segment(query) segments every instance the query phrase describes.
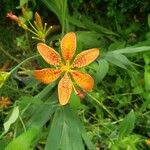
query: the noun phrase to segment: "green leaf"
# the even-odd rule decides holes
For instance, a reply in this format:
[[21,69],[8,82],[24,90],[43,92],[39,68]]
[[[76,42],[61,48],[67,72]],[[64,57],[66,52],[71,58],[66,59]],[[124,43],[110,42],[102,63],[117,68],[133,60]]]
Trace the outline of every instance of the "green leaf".
[[126,43],[125,41],[117,41],[113,43],[109,46],[108,50],[110,51],[120,48],[118,49],[123,48],[124,48]]
[[58,17],[59,21],[61,21],[60,15],[60,11],[58,7],[56,5],[55,0],[42,0],[42,1],[48,8],[49,9]]
[[28,3],[29,0],[20,0],[20,6],[21,8],[24,4]]
[[102,35],[93,31],[78,31],[77,34],[77,38],[80,44],[81,43],[82,44],[84,48],[89,48],[87,49],[95,47],[100,47],[102,44],[100,40],[99,39],[101,36]]
[[73,91],[70,98],[70,104],[72,108],[77,109],[81,106],[80,99],[78,95]]
[[49,133],[46,145],[45,150],[51,150],[49,149],[58,150],[84,150],[84,147],[81,134],[82,134],[80,125],[69,106],[67,104],[66,106],[62,106],[58,108],[54,116],[54,118],[52,121],[52,122]]
[[11,125],[18,119],[19,115],[19,107],[17,106],[15,107],[14,108],[10,116],[6,122],[4,124],[4,129],[5,131],[3,132],[7,133]]
[[132,131],[134,129],[135,121],[136,118],[133,110],[132,109],[128,115],[127,113],[127,115],[120,124],[119,127],[119,137],[121,137],[121,138],[129,135]]
[[55,94],[53,94],[43,103],[38,105],[34,105],[33,109],[32,107],[33,111],[33,114],[31,114],[29,119],[26,124],[27,127],[30,127],[35,126],[39,128],[43,127],[48,120],[50,119],[51,115],[53,115],[53,114],[57,107],[56,102],[55,104],[52,100],[52,102],[49,100],[55,99]]
[[82,137],[85,143],[89,150],[95,150],[95,147],[88,136],[85,130],[83,130],[82,133]]
[[21,9],[24,5],[28,3],[29,0],[19,0],[19,6],[15,7],[18,9]]
[[86,29],[86,28],[83,22],[78,19],[75,18],[75,16],[68,16],[68,21],[72,24],[76,26],[81,28]]
[[114,32],[98,24],[94,23],[92,23],[94,22],[88,19],[86,19],[88,18],[84,16],[82,19],[82,21],[87,28],[92,31],[96,31],[98,33],[102,33],[110,35],[114,35],[116,36],[118,35]]
[[142,46],[140,47],[129,47],[121,49],[114,50],[113,53],[118,54],[119,53],[123,54],[128,53],[136,53],[141,52],[150,51],[150,46]]
[[94,76],[96,83],[97,83],[101,82],[106,75],[109,69],[109,63],[104,59],[100,59],[98,62],[98,67],[96,68],[96,72]]
[[0,140],[0,149],[2,150],[6,150],[6,148],[10,141],[7,139],[4,138]]
[[40,130],[37,128],[33,128],[33,127],[27,130],[27,131],[23,133],[11,142],[9,144],[6,148],[5,150],[32,150],[34,149],[30,146],[33,146],[33,143],[35,139],[39,133]]
[[56,82],[52,82],[54,83],[48,85],[40,92],[35,96],[35,98],[42,99],[46,99],[48,95],[49,95],[51,90],[56,86]]
[[41,0],[48,8],[49,9],[55,14],[60,22],[60,23],[62,27],[62,32],[64,32],[65,27],[66,29],[67,31],[67,24],[66,26],[67,22],[67,10],[68,12],[67,0],[62,0],[64,1],[60,0]]
[[116,65],[117,66],[127,70],[131,70],[131,71],[135,70],[131,63],[126,56],[123,55],[119,53],[114,53],[114,50],[113,52],[109,52],[105,55],[105,59],[111,63]]

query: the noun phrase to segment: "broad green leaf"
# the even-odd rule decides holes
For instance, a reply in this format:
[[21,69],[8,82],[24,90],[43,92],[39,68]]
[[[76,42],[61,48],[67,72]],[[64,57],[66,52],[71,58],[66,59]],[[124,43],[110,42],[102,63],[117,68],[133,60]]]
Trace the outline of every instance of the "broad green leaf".
[[121,138],[129,135],[132,131],[134,129],[135,121],[136,118],[133,110],[132,109],[128,115],[127,113],[127,115],[120,124],[119,127],[119,135]]
[[[72,129],[71,127],[72,133],[72,137],[75,137],[70,139],[72,139],[72,143],[74,143],[74,150],[76,150],[76,143],[73,142],[77,140],[78,139],[79,141],[78,142],[79,145],[81,141],[80,140],[82,140],[78,137],[77,136],[79,135],[75,134],[74,133],[75,130],[74,129],[79,132],[78,134],[80,133],[82,137],[85,144],[83,145],[86,145],[88,150],[95,150],[95,147],[91,141],[87,134],[84,126],[79,119],[79,118],[76,112],[74,112],[70,110],[72,113],[68,113],[68,112],[66,113],[70,115],[70,119],[69,120],[72,124]],[[77,129],[79,128],[80,130]],[[79,147],[78,148],[79,150]]]
[[70,98],[70,104],[72,108],[77,109],[81,106],[80,99],[78,95],[73,91]]
[[127,70],[132,70],[133,72],[134,68],[131,63],[126,56],[123,55],[119,53],[109,52],[105,55],[105,59],[110,62],[110,63],[115,64],[115,65]]
[[97,33],[93,31],[78,31],[77,33],[77,37],[79,38],[77,38],[79,42],[83,45],[83,47],[87,49],[88,47],[88,49],[91,48],[95,47],[99,47],[104,44],[98,39],[101,38],[101,34]]
[[35,126],[39,128],[43,127],[45,124],[50,118],[52,114],[53,114],[57,107],[56,102],[55,103],[51,100],[55,99],[54,100],[56,99],[55,94],[53,94],[47,99],[46,99],[44,103],[36,105],[35,104],[33,108],[32,106],[33,112],[32,110],[33,114],[30,114],[31,117],[29,119],[26,124],[27,127],[30,127]]
[[46,145],[45,150],[51,150],[49,149],[58,150],[62,147],[60,147],[61,143],[61,139],[63,135],[63,133],[66,134],[62,131],[65,130],[62,128],[65,128],[66,124],[64,121],[64,116],[61,108],[58,108],[56,111],[53,119],[52,122],[50,129],[50,132],[49,132]]
[[[62,26],[62,30],[66,29],[67,31],[67,24],[66,26],[67,22],[67,15],[66,15],[68,10],[67,1],[68,0],[61,1],[63,0],[41,0],[48,8],[49,9],[55,14],[60,22],[60,23]],[[62,32],[64,32],[63,30]]]
[[66,118],[67,124],[68,124],[70,128],[69,129],[69,133],[70,133],[69,135],[70,143],[69,143],[72,148],[72,150],[76,150],[76,149],[80,150],[84,150],[84,145],[82,139],[82,127],[77,115],[76,116],[75,112],[72,111],[70,107],[66,107],[65,106],[64,111]]
[[47,7],[49,9],[58,17],[59,21],[61,21],[60,13],[61,13],[58,7],[56,6],[55,1],[56,0],[41,0]]
[[4,72],[0,71],[0,88],[1,88],[9,76],[11,74],[8,72]]
[[95,82],[97,83],[101,82],[106,75],[109,69],[109,63],[104,59],[100,59],[98,62],[98,66],[96,70],[96,73],[94,75]]
[[117,54],[121,54],[120,53],[122,54],[129,53],[136,53],[141,52],[150,51],[150,46],[143,46],[139,47],[129,47],[121,49],[114,50],[113,53]]
[[34,141],[39,133],[41,131],[37,128],[31,127],[33,128],[28,129],[27,131],[23,133],[11,142],[9,143],[5,150],[33,150],[33,145]]
[[69,106],[67,104],[66,106],[62,106],[58,108],[54,116],[54,118],[51,125],[50,130],[47,141],[46,145],[45,150],[51,150],[49,149],[58,150],[84,150],[84,147],[81,134],[82,134],[81,128],[80,125],[73,114],[73,113]]
[[6,122],[4,124],[4,129],[5,131],[3,132],[7,133],[11,125],[18,119],[19,115],[19,107],[17,106],[15,107],[14,108],[10,116]]

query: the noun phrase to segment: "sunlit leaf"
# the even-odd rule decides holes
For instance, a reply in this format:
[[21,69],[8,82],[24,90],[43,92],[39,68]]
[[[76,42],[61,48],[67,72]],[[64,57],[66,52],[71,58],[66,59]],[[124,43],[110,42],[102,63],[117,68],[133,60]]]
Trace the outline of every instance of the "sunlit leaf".
[[14,108],[11,114],[8,119],[4,124],[4,127],[5,133],[9,131],[7,130],[9,130],[11,125],[18,119],[19,115],[19,107],[18,106],[14,107]]
[[33,127],[27,130],[27,131],[23,133],[11,142],[9,143],[5,150],[33,150],[33,143],[35,139],[40,131],[38,128],[35,128]]

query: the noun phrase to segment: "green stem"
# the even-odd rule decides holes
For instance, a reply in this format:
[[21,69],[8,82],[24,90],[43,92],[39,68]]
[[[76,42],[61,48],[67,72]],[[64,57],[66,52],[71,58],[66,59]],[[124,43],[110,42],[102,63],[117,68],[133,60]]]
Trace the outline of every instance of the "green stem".
[[0,50],[1,51],[8,57],[12,60],[18,63],[20,63],[20,61],[11,55],[7,52],[1,47]]
[[17,70],[20,66],[30,60],[35,58],[39,56],[38,54],[33,56],[32,56],[26,59],[19,64],[10,71],[10,74]]
[[35,31],[37,34],[38,32],[38,30],[34,27],[30,21],[28,21],[30,25]]
[[108,108],[104,106],[98,99],[91,95],[92,94],[87,93],[87,95],[91,98],[101,107],[110,115],[111,115],[113,119],[117,120],[117,118],[111,111],[107,109]]
[[29,40],[28,33],[29,32],[25,31],[25,34],[27,42],[29,49],[31,49]]
[[24,123],[21,117],[19,115],[19,119],[23,127],[24,131],[25,132],[26,132],[26,128]]

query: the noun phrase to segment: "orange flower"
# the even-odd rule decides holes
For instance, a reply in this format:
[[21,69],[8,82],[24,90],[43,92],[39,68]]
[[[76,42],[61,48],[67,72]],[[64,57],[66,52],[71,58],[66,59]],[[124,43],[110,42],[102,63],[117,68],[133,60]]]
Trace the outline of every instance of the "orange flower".
[[0,100],[0,107],[2,108],[6,108],[11,104],[13,103],[9,100],[9,98],[8,97],[4,97],[2,96]]
[[92,77],[88,74],[79,71],[78,69],[87,65],[94,61],[98,56],[99,54],[99,50],[98,48],[94,48],[84,51],[77,55],[73,62],[72,61],[76,48],[76,36],[74,32],[70,32],[65,35],[62,40],[60,45],[63,58],[64,58],[64,64],[62,61],[61,57],[58,52],[57,52],[52,48],[43,43],[39,43],[37,46],[38,51],[45,61],[51,65],[53,65],[57,67],[56,69],[52,68],[46,68],[41,70],[37,70],[33,71],[33,75],[34,75],[36,79],[46,84],[48,84],[54,81],[59,78],[62,73],[64,75],[63,76],[58,85],[58,95],[60,104],[63,105],[67,104],[69,100],[72,91],[73,85],[72,80],[71,82],[70,75],[74,79],[78,86],[87,91],[92,91],[93,85],[94,85],[94,81]]

